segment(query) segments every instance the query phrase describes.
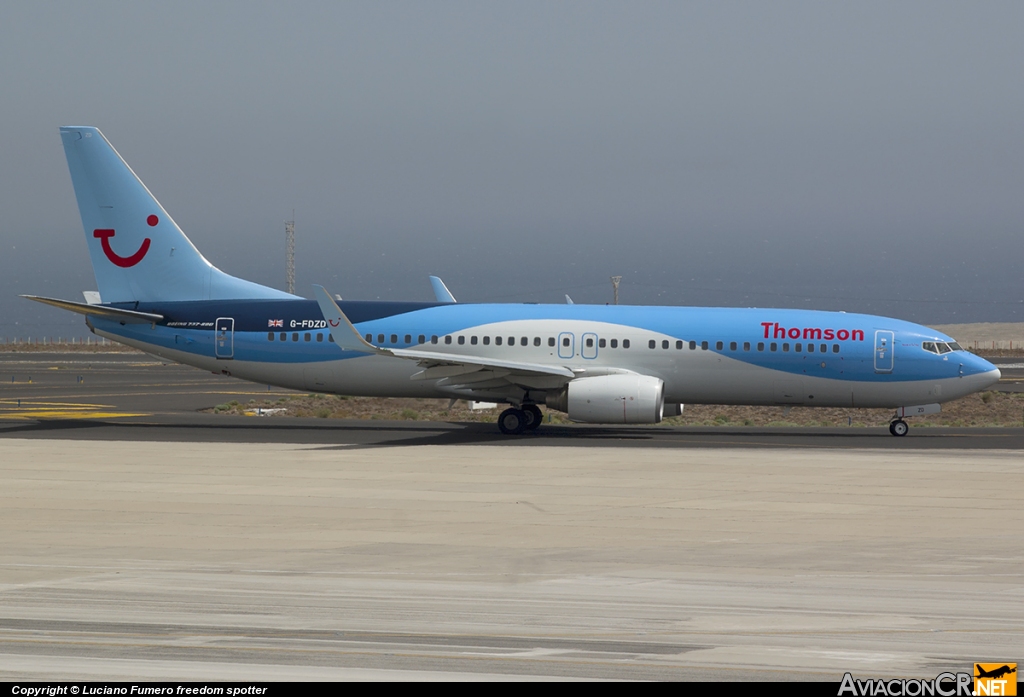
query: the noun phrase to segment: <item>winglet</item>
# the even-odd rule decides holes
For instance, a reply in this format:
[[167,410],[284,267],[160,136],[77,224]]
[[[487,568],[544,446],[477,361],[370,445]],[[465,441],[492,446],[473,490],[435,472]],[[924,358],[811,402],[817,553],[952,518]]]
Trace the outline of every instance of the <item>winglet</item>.
[[447,303],[457,303],[457,301],[440,278],[436,276],[429,276],[435,297],[438,302]]
[[374,353],[389,353],[385,350],[377,347],[365,341],[323,286],[313,285],[314,292],[320,308],[336,344],[342,351],[350,351],[367,354]]
[[570,296],[566,293],[565,296],[566,304],[572,305],[574,303]]

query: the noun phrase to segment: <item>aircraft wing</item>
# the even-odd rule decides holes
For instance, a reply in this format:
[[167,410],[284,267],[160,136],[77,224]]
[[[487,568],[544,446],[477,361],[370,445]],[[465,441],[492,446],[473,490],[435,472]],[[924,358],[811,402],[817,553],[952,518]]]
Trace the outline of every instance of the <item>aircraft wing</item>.
[[417,361],[424,370],[414,375],[413,379],[445,378],[451,384],[474,384],[481,388],[483,383],[500,381],[506,384],[518,384],[537,385],[536,378],[558,378],[554,382],[565,383],[577,375],[567,367],[445,353],[416,349],[389,349],[376,346],[366,341],[323,287],[316,285],[314,289],[316,298],[336,344],[341,350],[367,354],[384,355]]
[[31,295],[21,295],[21,297],[81,314],[101,317],[127,323],[149,324],[162,321],[165,316],[158,314],[135,311],[98,305]]

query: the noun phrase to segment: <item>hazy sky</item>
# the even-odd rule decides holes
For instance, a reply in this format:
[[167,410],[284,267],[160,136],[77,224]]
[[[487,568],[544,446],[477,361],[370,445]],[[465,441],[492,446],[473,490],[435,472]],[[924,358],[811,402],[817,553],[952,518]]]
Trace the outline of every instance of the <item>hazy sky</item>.
[[622,274],[622,303],[785,306],[872,312],[928,323],[1024,320],[1024,3],[432,2],[368,3],[49,3],[4,1],[0,6],[0,336],[83,335],[82,318],[16,298],[20,292],[78,299],[94,282],[58,131],[60,124],[98,125],[208,259],[227,272],[281,288],[284,284],[283,222],[296,210],[298,291],[308,296],[313,282],[351,299],[432,299],[427,275],[438,274],[461,301],[561,302],[566,291],[578,302],[608,302],[611,274]]

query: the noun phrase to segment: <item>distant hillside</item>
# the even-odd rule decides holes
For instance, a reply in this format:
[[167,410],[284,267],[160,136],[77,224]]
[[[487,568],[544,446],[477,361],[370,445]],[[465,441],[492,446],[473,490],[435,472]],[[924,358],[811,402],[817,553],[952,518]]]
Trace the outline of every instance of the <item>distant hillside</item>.
[[966,348],[992,348],[1003,349],[1024,347],[1024,323],[972,323],[968,324],[934,325],[934,328],[954,338]]

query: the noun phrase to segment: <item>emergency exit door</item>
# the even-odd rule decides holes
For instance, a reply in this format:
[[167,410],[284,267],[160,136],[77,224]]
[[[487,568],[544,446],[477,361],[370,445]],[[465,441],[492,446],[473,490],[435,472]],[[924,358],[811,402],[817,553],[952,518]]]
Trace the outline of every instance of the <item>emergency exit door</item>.
[[233,344],[234,322],[233,318],[217,318],[215,325],[215,356],[219,359],[233,359]]

